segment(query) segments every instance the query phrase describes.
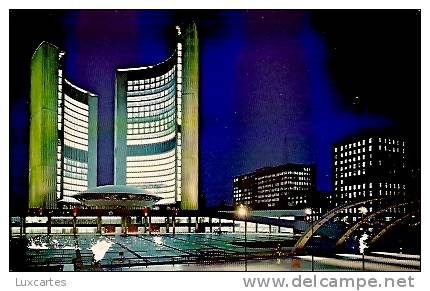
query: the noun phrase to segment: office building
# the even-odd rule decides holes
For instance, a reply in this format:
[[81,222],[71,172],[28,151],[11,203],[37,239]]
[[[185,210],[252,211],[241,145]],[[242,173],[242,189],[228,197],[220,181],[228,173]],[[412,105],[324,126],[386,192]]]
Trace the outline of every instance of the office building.
[[55,46],[46,42],[42,42],[33,54],[31,61],[30,123],[29,168],[29,208],[44,208],[53,209],[57,207],[57,201],[66,197],[71,197],[80,191],[96,186],[97,180],[97,112],[98,100],[97,96],[72,84],[64,77],[63,63],[64,53]]
[[[334,194],[330,196],[330,204],[335,207],[361,200],[367,200],[380,197],[384,197],[388,201],[392,201],[395,199],[403,199],[406,195],[407,191],[406,186],[406,144],[404,139],[397,137],[391,137],[384,135],[367,135],[349,138],[333,146],[333,182]],[[344,211],[345,218],[355,221],[362,216],[360,207],[352,208]],[[384,202],[378,201],[376,202],[370,202],[365,205],[367,212],[371,213]],[[402,209],[392,209],[389,213],[404,212]],[[387,219],[391,219],[389,214]]]
[[166,60],[158,64],[133,68],[117,69],[116,74],[114,167],[114,181],[116,185],[123,185],[136,186],[162,198],[159,204],[164,205],[179,205],[183,209],[198,209],[198,130],[199,56],[197,29],[195,24],[190,24],[183,27],[177,27],[177,43],[173,54]]
[[238,205],[243,204],[247,205],[252,209],[302,209],[311,206],[312,195],[315,191],[315,178],[314,167],[309,165],[293,164],[285,164],[280,166],[263,168],[251,173],[235,177],[233,180],[233,201],[234,205]]

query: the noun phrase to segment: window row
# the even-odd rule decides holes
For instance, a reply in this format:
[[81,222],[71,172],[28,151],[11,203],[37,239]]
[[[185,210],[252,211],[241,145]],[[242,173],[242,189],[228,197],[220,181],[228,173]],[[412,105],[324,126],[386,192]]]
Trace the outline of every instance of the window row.
[[88,140],[84,138],[80,138],[76,136],[72,135],[67,132],[65,132],[64,135],[64,140],[66,141],[77,143],[84,146],[88,146]]
[[[341,166],[340,168],[336,167],[335,170],[336,171],[338,171],[338,168],[342,173],[342,171],[346,171],[349,170],[363,167],[363,169],[366,165],[366,162],[361,162],[363,163],[348,164],[350,165]],[[372,161],[369,161],[368,165],[372,165]]]
[[[344,178],[348,177],[364,175],[366,174],[366,170],[364,168],[363,170],[351,171],[343,173],[340,174],[340,178]],[[336,172],[336,177],[337,179],[338,175]]]
[[147,126],[141,125],[136,126],[135,124],[142,124],[146,123],[151,124],[151,122],[155,122],[159,121],[160,122],[164,120],[164,123],[175,120],[174,119],[175,111],[171,110],[170,112],[167,112],[160,115],[150,117],[136,118],[129,119],[127,128],[129,129],[138,128],[151,127],[151,125]]
[[[175,137],[176,133],[174,130],[172,132],[168,134],[164,134],[163,132],[155,133],[151,133],[139,135],[132,135],[127,137],[127,145],[140,145],[155,144],[165,142],[172,140]],[[132,137],[133,139],[130,138]]]
[[71,135],[76,136],[83,139],[88,140],[88,133],[86,132],[81,132],[83,131],[87,131],[87,129],[75,125],[69,122],[65,122],[63,130],[64,130],[64,134],[67,133]]
[[72,111],[66,107],[65,106],[64,118],[73,123],[87,127],[88,123],[88,117],[80,115]]
[[127,183],[157,183],[171,181],[175,181],[175,175],[174,173],[169,175],[159,177],[155,176],[156,177],[141,177],[127,178]]
[[68,172],[82,174],[86,175],[87,173],[87,169],[85,168],[77,167],[68,165],[64,165],[64,168],[65,172]]
[[137,91],[127,92],[127,100],[131,102],[135,102],[138,101],[138,102],[151,100],[166,96],[170,94],[171,92],[175,90],[175,83],[171,83],[173,84],[167,84],[161,87],[152,89],[149,89],[141,91]]
[[128,129],[149,128],[153,128],[157,126],[170,124],[171,122],[171,125],[174,125],[174,115],[172,114],[170,115],[168,115],[162,119],[153,121],[146,122],[142,122],[128,123],[127,126]]
[[175,173],[175,168],[168,169],[164,170],[152,171],[145,171],[148,169],[144,168],[140,168],[141,171],[137,172],[127,172],[126,177],[129,178],[145,178],[158,177],[160,178],[164,176],[168,176]]
[[[150,128],[148,127],[140,128],[128,129],[127,132],[127,139],[139,139],[143,136],[141,136],[136,136],[140,134],[140,135],[150,133],[161,133],[159,132],[166,133],[173,132],[175,128],[175,123],[173,122],[169,122],[171,123],[160,125],[158,125]],[[143,138],[147,138],[158,137],[162,135],[153,135],[151,136],[144,136],[143,137]]]
[[280,186],[285,185],[311,185],[311,183],[310,182],[306,182],[293,180],[294,181],[285,181],[276,183],[260,184],[259,182],[258,187],[258,189],[269,189]]
[[63,183],[63,194],[69,196],[76,194],[76,193],[85,191],[88,189],[87,186],[74,185],[65,183]]
[[154,172],[164,171],[171,170],[175,170],[175,164],[173,163],[160,164],[156,165],[142,167],[140,166],[134,167],[136,166],[130,166],[129,162],[128,164],[127,162],[127,174],[130,173],[149,172],[153,173]]
[[[341,160],[339,162],[336,160],[335,159],[334,165],[336,165],[341,164],[339,165],[350,163],[355,163],[356,161],[360,162],[361,160],[365,161],[367,159],[371,160],[373,156],[371,153],[370,154],[366,156],[367,155],[361,155],[347,159]],[[370,160],[369,162],[371,162]]]
[[[364,138],[363,140],[356,142],[345,145],[341,145],[340,147],[340,151],[346,150],[347,149],[351,149],[357,147],[365,146],[366,145],[366,141]],[[368,142],[369,144],[372,143],[372,138],[369,138]],[[338,151],[338,147],[335,147],[335,152],[337,152]]]
[[131,140],[134,139],[139,139],[142,137],[140,136],[136,136],[139,135],[150,133],[155,133],[164,132],[169,129],[173,127],[174,124],[172,122],[171,124],[158,126],[151,128],[129,129],[127,130],[127,134],[128,134],[127,138]]
[[135,113],[128,113],[127,115],[128,121],[129,123],[135,121],[133,120],[151,117],[157,117],[166,115],[173,115],[175,111],[175,107],[173,102],[169,106],[157,109]]
[[65,165],[69,165],[72,166],[86,169],[88,168],[87,163],[78,161],[65,157],[64,159],[64,163]]
[[310,177],[292,176],[286,176],[279,179],[280,178],[276,179],[272,178],[271,179],[259,180],[257,182],[258,185],[270,185],[278,183],[287,184],[293,183],[299,181],[311,181],[311,179]]
[[385,138],[380,138],[382,137],[378,138],[379,143],[382,143],[390,145],[394,145],[401,146],[399,145],[405,146],[405,142],[403,141],[396,140],[388,138],[389,139]]
[[[340,155],[341,158],[350,156],[359,154],[364,153],[366,152],[366,148],[362,148],[357,150],[356,149],[344,152],[341,152]],[[372,151],[372,147],[371,144],[368,148],[369,152]]]
[[74,172],[64,171],[64,177],[70,178],[72,179],[76,179],[80,180],[87,181],[87,175],[85,174],[79,174]]
[[166,73],[160,76],[150,78],[141,80],[131,80],[127,81],[127,85],[135,85],[148,84],[152,83],[165,79],[170,76],[174,74],[175,70],[175,66]]
[[382,148],[384,152],[392,152],[396,153],[395,152],[399,153],[401,152],[404,153],[405,151],[405,150],[403,147],[401,151],[400,151],[400,147],[393,146],[389,146],[385,145],[382,147],[380,144],[378,147],[379,151],[382,151]]
[[77,116],[77,118],[84,120],[88,120],[88,110],[85,110],[73,105],[73,103],[66,101],[65,103],[64,101],[65,113],[68,114],[69,114],[73,116]]
[[83,186],[87,187],[88,183],[87,180],[76,179],[67,177],[63,177],[63,184],[66,184],[78,186]]
[[64,93],[65,101],[70,103],[77,107],[85,112],[88,112],[88,108],[89,108],[87,104],[80,102],[72,98],[65,94]]
[[154,155],[134,156],[127,156],[126,159],[127,162],[153,162],[157,163],[167,158],[170,158],[175,156],[175,150],[171,150],[171,151]]
[[152,116],[155,114],[149,114],[152,112],[156,110],[164,109],[169,107],[169,108],[173,107],[169,105],[175,104],[174,103],[174,99],[171,99],[164,102],[146,106],[138,107],[131,107],[127,108],[127,118],[146,117]]
[[169,156],[155,160],[135,160],[131,161],[127,160],[126,165],[127,163],[127,168],[130,167],[148,167],[161,165],[168,164],[174,165],[175,163],[175,155],[171,155],[173,156]]
[[127,98],[127,108],[128,112],[133,112],[133,110],[136,112],[134,108],[135,107],[139,108],[140,107],[148,106],[153,105],[158,103],[159,104],[164,102],[175,98],[175,92],[174,87],[173,87],[168,88],[168,89],[155,94],[142,96],[128,97]]
[[88,151],[88,147],[87,145],[83,145],[79,143],[74,142],[67,139],[65,139],[64,144],[68,146],[73,148],[78,149],[85,151]]
[[64,124],[70,128],[74,130],[77,130],[84,133],[88,133],[88,123],[77,119],[72,117],[68,115],[64,115]]
[[143,91],[148,89],[152,89],[159,88],[167,84],[170,84],[171,82],[174,78],[174,76],[172,75],[167,78],[157,82],[139,85],[128,85],[127,90],[127,92],[139,91]]
[[85,134],[81,133],[78,131],[73,131],[67,127],[65,127],[64,130],[64,138],[74,142],[76,142],[84,145],[88,145],[88,136]]
[[258,192],[261,193],[275,192],[291,190],[309,190],[309,187],[298,187],[301,186],[310,186],[312,185],[305,183],[307,182],[302,182],[304,183],[298,184],[290,185],[286,187],[279,187],[266,189],[262,189],[258,188]]
[[306,176],[310,175],[310,172],[308,171],[303,172],[301,171],[283,171],[285,172],[281,172],[267,175],[257,177],[257,180],[259,180],[276,177],[282,176],[280,177],[287,176],[296,175]]

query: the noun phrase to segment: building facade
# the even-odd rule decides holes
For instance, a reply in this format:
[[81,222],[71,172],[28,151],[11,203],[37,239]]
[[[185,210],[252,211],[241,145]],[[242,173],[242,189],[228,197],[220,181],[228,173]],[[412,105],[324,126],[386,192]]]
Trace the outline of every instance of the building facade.
[[233,201],[234,205],[244,204],[253,209],[301,209],[310,207],[312,196],[315,192],[315,174],[314,167],[310,165],[292,164],[279,165],[281,166],[263,168],[251,173],[235,177],[233,180]]
[[70,197],[97,184],[97,124],[98,100],[97,96],[74,85],[65,79],[63,72],[63,58],[65,53],[50,43],[42,42],[33,54],[31,61],[30,121],[29,172],[29,208],[44,208],[53,209],[57,207],[57,201],[65,197]]
[[177,40],[175,52],[165,61],[155,65],[132,68],[117,69],[116,74],[114,162],[115,166],[114,181],[116,185],[127,185],[139,187],[163,198],[159,204],[170,205],[180,204],[181,209],[198,209],[198,114],[199,62],[197,29],[195,24],[189,24],[181,32],[181,27],[177,27]]
[[[330,203],[334,207],[360,200],[367,200],[375,198],[386,198],[388,202],[397,199],[403,199],[407,195],[406,182],[406,143],[404,139],[397,137],[391,137],[380,135],[368,135],[349,138],[333,146],[333,184],[334,193],[330,197]],[[344,212],[346,218],[355,221],[361,217],[363,213],[359,208],[351,208]],[[372,212],[384,202],[376,201],[365,205],[367,212]],[[404,213],[403,209],[393,209],[389,213]],[[386,215],[390,219],[390,214]]]

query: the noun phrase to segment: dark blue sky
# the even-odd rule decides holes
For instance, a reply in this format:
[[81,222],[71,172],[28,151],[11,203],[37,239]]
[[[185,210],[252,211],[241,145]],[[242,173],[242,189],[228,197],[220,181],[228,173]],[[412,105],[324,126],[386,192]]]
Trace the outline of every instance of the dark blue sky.
[[[331,191],[331,145],[343,137],[369,129],[395,127],[405,131],[413,130],[412,139],[419,141],[419,82],[418,78],[419,58],[419,14],[415,11],[383,12],[321,11],[272,11],[268,10],[184,11],[151,10],[147,11],[125,11],[11,12],[11,47],[16,46],[16,50],[11,53],[11,79],[18,78],[21,71],[28,71],[31,54],[41,40],[50,40],[66,51],[65,74],[70,81],[99,95],[99,150],[98,181],[100,185],[113,183],[113,104],[116,68],[157,63],[168,57],[174,47],[170,37],[175,25],[185,19],[194,19],[198,25],[200,43],[200,186],[206,194],[210,205],[231,201],[232,177],[262,167],[291,162],[317,164],[317,189]],[[28,130],[28,83],[21,88],[11,89],[11,193],[23,197],[27,181],[28,138],[24,135]],[[19,21],[31,17],[44,20],[29,28]],[[413,101],[405,104],[405,94]],[[17,38],[24,33],[25,41]],[[352,103],[358,95],[358,104]]]

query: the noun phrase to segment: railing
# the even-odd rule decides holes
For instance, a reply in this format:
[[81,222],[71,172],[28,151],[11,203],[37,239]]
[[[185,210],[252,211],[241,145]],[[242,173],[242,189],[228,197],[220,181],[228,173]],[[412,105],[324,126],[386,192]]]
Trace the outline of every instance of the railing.
[[118,258],[108,259],[102,260],[101,268],[110,269],[122,268],[139,267],[147,267],[151,265],[171,265],[188,263],[197,261],[197,256],[193,255],[183,255],[181,256],[167,256],[153,257],[131,258]]
[[264,260],[278,258],[286,255],[284,254],[280,255],[278,252],[274,251],[255,253],[233,253],[225,250],[215,249],[202,249],[195,251],[195,254],[191,254],[176,256],[163,256],[153,257],[131,258],[115,258],[102,260],[100,267],[104,269],[110,269],[108,270],[136,267],[149,267],[155,265],[168,265],[191,264],[211,264],[230,263],[241,262],[247,260]]
[[101,262],[96,263],[92,261],[92,256],[87,254],[81,254],[78,258],[74,250],[63,250],[59,249],[53,250],[32,250],[27,253],[27,262],[29,266],[37,267],[56,266],[73,263],[75,266],[75,270],[95,270],[110,269],[108,270],[136,267],[147,267],[155,265],[168,265],[191,264],[210,264],[233,263],[241,262],[247,260],[263,260],[277,258],[281,257],[279,253],[272,250],[266,252],[242,253],[233,253],[227,250],[212,248],[195,250],[190,254],[171,256],[162,256],[131,258],[123,258],[119,257],[107,259],[103,259]]
[[76,257],[74,250],[52,249],[41,249],[39,250],[30,250],[26,251],[26,261],[28,265],[34,265],[38,266],[43,265],[55,265],[71,263]]

